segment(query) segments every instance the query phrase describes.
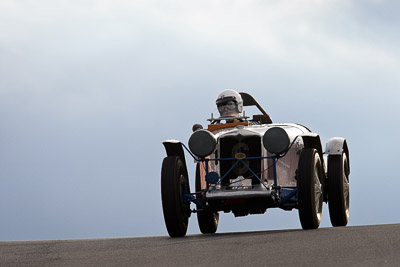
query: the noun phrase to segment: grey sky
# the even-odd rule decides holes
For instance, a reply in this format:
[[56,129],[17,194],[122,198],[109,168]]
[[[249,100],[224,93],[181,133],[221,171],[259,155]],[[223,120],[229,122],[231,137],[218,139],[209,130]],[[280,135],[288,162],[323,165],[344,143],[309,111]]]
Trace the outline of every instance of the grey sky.
[[[56,1],[2,0],[0,4],[0,146],[0,240],[15,240],[166,235],[160,200],[160,168],[164,153],[161,142],[166,139],[178,139],[186,143],[194,123],[206,124],[206,120],[215,109],[215,98],[221,89],[230,88],[248,92],[258,99],[275,122],[296,122],[304,124],[320,134],[323,142],[333,136],[345,136],[349,141],[352,168],[351,179],[351,225],[399,222],[396,189],[400,184],[397,174],[397,143],[400,85],[399,18],[395,12],[400,7],[396,1],[326,1],[310,0],[288,1]],[[297,211],[270,210],[265,214],[235,219],[232,214],[222,215],[218,232],[300,228]],[[194,215],[190,223],[189,233],[199,233]],[[325,208],[321,226],[330,226],[328,212]],[[195,166],[189,166],[192,180]]]

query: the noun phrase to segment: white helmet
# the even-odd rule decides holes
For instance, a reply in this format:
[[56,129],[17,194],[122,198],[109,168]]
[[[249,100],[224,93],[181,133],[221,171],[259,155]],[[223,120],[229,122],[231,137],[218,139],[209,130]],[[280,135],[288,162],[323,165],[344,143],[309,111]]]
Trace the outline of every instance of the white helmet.
[[[241,113],[243,110],[243,101],[241,95],[237,92],[233,90],[229,89],[226,89],[219,93],[219,94],[216,101],[217,106],[222,106],[226,104],[231,101],[235,103],[236,104],[235,107],[237,113]],[[221,115],[221,116],[225,116],[227,114],[225,114],[219,110]]]

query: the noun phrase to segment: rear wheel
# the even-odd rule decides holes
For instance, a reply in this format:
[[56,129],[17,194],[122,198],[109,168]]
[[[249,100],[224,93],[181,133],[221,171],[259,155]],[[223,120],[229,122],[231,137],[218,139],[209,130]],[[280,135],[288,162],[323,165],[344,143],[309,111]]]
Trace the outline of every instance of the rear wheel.
[[349,166],[348,159],[345,153],[342,153],[342,155],[330,155],[328,158],[328,197],[329,209],[331,224],[334,226],[346,226],[348,222],[349,218],[349,200],[350,196],[349,187]]
[[303,229],[315,229],[319,227],[322,215],[323,199],[323,184],[324,178],[322,165],[320,157],[316,149],[307,148],[302,150],[299,161],[298,170],[297,188],[298,190],[298,205],[300,221]]
[[162,166],[161,177],[161,193],[164,218],[167,230],[171,237],[182,237],[186,235],[188,224],[188,219],[190,215],[190,202],[184,200],[184,193],[190,193],[189,183],[186,170],[181,160],[178,156],[170,156],[165,158],[164,158]]
[[[198,223],[201,233],[205,234],[210,233],[215,233],[217,229],[219,221],[219,216],[218,212],[214,212],[205,210],[203,211],[198,211],[197,214]],[[196,192],[200,192],[202,190],[201,185],[201,177],[200,172],[201,164],[203,163],[198,163],[196,166],[196,180],[195,184]],[[197,206],[197,209],[200,209],[202,207]]]

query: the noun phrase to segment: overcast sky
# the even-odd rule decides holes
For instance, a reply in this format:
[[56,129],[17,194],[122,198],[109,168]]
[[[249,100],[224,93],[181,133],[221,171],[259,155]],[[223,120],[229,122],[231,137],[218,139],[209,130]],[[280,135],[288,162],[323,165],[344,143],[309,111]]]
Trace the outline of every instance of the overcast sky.
[[[320,135],[324,146],[328,137],[341,136],[348,138],[351,167],[351,206],[350,225],[400,223],[397,190],[400,185],[398,170],[400,95],[400,22],[398,1],[373,0],[355,1],[348,0],[186,1],[69,0],[62,1],[0,0],[0,240],[26,240],[167,235],[163,219],[160,196],[161,163],[165,155],[161,141],[174,138],[187,143],[194,122],[206,125],[211,113],[216,113],[215,98],[222,89],[230,88],[251,93],[276,122],[297,122],[308,126]],[[301,228],[297,211],[287,212],[273,208],[265,214],[236,218],[231,214],[222,214],[218,232]],[[192,216],[189,227],[189,234],[199,233],[196,217]],[[321,227],[330,227],[328,211],[325,206]],[[194,183],[194,164],[189,164],[190,178]]]

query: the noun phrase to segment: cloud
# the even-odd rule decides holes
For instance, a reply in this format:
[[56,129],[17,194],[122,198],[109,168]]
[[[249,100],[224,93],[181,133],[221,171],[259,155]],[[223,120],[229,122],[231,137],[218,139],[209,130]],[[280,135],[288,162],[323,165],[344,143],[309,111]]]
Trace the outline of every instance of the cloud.
[[[351,94],[357,95],[368,89],[373,94],[383,91],[389,91],[392,99],[398,95],[394,90],[399,84],[399,55],[396,37],[391,33],[392,21],[374,13],[374,8],[388,11],[390,6],[387,2],[363,4],[354,1],[305,1],[183,1],[179,2],[161,1],[45,1],[39,4],[35,1],[5,1],[1,3],[0,27],[2,31],[0,55],[5,59],[0,64],[4,78],[0,82],[0,91],[4,105],[12,99],[17,99],[27,108],[45,113],[54,113],[70,119],[122,112],[138,113],[152,103],[158,105],[171,95],[180,95],[182,88],[189,91],[200,91],[214,96],[216,90],[229,87],[246,89],[259,87],[274,88],[279,84],[289,92],[295,93],[298,87],[306,85],[309,92],[330,91],[349,93],[347,88],[352,87]],[[381,76],[385,76],[385,86],[381,86]],[[373,17],[375,22],[371,28],[369,17]]]

